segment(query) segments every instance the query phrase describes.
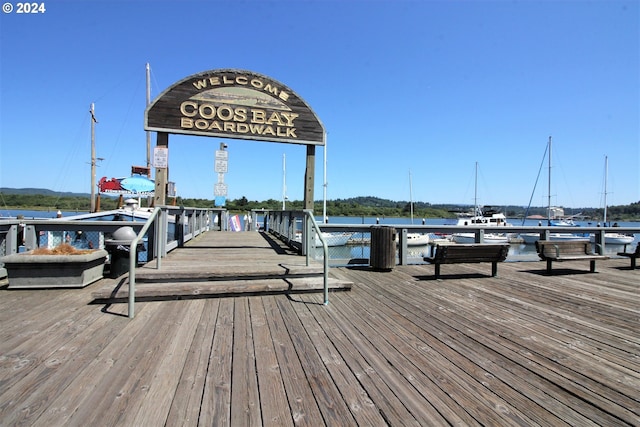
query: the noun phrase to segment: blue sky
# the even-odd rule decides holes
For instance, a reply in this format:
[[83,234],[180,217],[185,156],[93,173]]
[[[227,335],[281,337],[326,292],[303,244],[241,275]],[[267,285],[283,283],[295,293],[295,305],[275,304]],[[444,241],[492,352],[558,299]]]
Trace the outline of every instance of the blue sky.
[[[609,156],[607,204],[625,204],[640,201],[640,13],[638,1],[283,1],[102,1],[47,0],[42,14],[1,13],[0,21],[0,187],[40,187],[59,191],[90,192],[90,104],[95,102],[97,156],[103,158],[96,176],[125,177],[132,166],[146,164],[146,139],[142,124],[145,105],[145,63],[150,63],[152,98],[183,78],[209,69],[236,68],[264,74],[291,88],[312,107],[327,129],[327,199],[369,196],[409,201],[411,176],[413,200],[434,203],[474,203],[474,163],[479,162],[478,202],[489,205],[528,205],[549,136],[553,136],[552,203],[569,207],[603,207],[604,157]],[[169,179],[176,182],[179,196],[213,199],[214,153],[221,141],[229,145],[228,198],[282,199],[283,154],[286,158],[287,197],[302,200],[306,148],[302,145],[171,135],[169,149]],[[322,199],[323,148],[317,147],[315,200]],[[547,205],[546,168],[533,195],[534,206]]]

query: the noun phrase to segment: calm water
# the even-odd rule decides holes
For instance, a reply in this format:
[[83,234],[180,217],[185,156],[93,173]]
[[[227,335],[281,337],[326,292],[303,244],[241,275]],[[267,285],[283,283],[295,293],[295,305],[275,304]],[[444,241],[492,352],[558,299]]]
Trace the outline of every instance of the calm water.
[[[409,218],[385,217],[351,217],[333,216],[328,219],[328,224],[350,224],[411,225],[419,225],[423,224],[423,218],[414,218],[413,221]],[[369,258],[369,244],[330,247],[330,258],[337,259]],[[509,253],[508,261],[531,261],[538,260],[534,245],[518,244],[512,244]],[[0,210],[0,218],[22,215],[27,219],[56,218],[57,211],[17,210]],[[409,248],[408,258],[420,259],[430,255],[431,246],[418,246]],[[455,219],[436,219],[430,218],[424,220],[425,225],[455,225]],[[614,254],[623,250],[621,245],[606,245],[606,254]],[[640,222],[619,222],[619,226],[640,227]],[[525,220],[524,226],[538,226],[539,220]],[[598,223],[583,221],[575,224],[582,226],[594,226]],[[73,212],[63,211],[63,217],[75,215],[87,212]],[[510,224],[521,225],[523,220],[509,219]],[[634,244],[640,243],[640,234],[635,234]],[[321,223],[323,217],[317,217],[316,220]]]
[[[0,219],[9,218],[14,218],[21,214],[25,219],[45,219],[56,218],[57,214],[57,210],[42,211],[38,210],[8,210],[0,209]],[[88,213],[88,211],[62,211],[63,218],[64,217],[81,214]]]
[[[407,225],[419,225],[423,224],[422,218],[414,218],[412,223],[411,218],[379,217],[329,217],[328,224],[354,224]],[[369,244],[363,244],[329,248],[329,256],[333,259],[369,258]],[[534,245],[511,243],[507,261],[539,261]],[[408,247],[408,259],[420,260],[425,256],[431,256],[431,246],[425,246]],[[424,224],[429,225],[455,225],[456,219],[425,219]],[[508,222],[514,225],[537,226],[540,220],[525,220],[523,225],[521,219],[509,219]],[[624,250],[623,245],[606,245],[605,254],[613,255]],[[620,227],[640,227],[640,222],[619,222]],[[580,226],[596,226],[598,222],[579,221],[575,223]],[[635,234],[634,245],[640,243],[640,234]],[[316,221],[320,222],[323,218],[319,217]]]

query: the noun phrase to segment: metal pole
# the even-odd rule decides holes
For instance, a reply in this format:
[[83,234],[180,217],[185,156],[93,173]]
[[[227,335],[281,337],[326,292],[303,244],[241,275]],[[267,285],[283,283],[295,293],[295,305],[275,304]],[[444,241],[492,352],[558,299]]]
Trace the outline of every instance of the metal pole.
[[410,212],[411,224],[413,224],[413,213],[414,215],[413,206],[412,185],[412,179],[411,170],[409,170],[410,196]]
[[608,156],[605,156],[605,169],[604,190],[604,207],[603,222],[603,226],[606,226],[607,220],[607,190],[608,168]]
[[286,154],[283,153],[283,161],[282,165],[283,177],[283,187],[282,192],[283,190],[282,197],[282,210],[284,211],[286,208]]
[[[146,134],[147,164],[146,164],[148,171],[148,178],[150,178],[151,170],[151,132],[147,130]],[[148,107],[150,104],[150,95],[151,97],[150,90],[150,67],[148,62],[146,65],[146,106]]]
[[552,149],[551,151],[552,139],[550,135],[548,142],[548,165],[549,163],[548,170],[548,216],[548,224],[546,225],[551,225],[551,179],[552,157]]
[[328,184],[327,179],[327,143],[325,137],[325,144],[323,148],[324,157],[323,166],[323,218],[322,223],[328,223],[327,210],[327,188]]

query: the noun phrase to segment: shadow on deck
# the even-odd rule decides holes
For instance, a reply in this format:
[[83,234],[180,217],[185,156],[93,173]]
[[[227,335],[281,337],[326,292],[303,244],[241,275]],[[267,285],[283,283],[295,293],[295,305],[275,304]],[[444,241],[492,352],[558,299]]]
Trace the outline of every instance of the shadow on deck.
[[[213,232],[199,236],[183,248],[176,249],[163,258],[160,269],[155,269],[155,260],[136,270],[136,301],[147,301],[194,298],[225,297],[236,295],[287,294],[321,292],[324,288],[322,265],[312,260],[307,267],[305,257],[298,255],[266,233],[232,233]],[[95,303],[109,303],[126,302],[129,294],[128,279],[125,277],[114,286],[108,285],[93,293]],[[353,283],[329,277],[329,291],[350,290]]]

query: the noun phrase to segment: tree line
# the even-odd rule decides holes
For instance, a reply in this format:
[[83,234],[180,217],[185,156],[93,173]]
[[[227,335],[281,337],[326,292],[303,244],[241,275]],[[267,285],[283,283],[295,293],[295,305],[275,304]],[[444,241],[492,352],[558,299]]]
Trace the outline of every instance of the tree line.
[[[344,199],[327,200],[327,216],[410,217],[412,208],[410,201],[395,201],[369,196]],[[2,191],[0,195],[0,206],[5,209],[53,210],[72,211],[90,211],[90,195],[63,195],[50,192],[46,194],[29,193],[18,194]],[[426,202],[413,202],[413,218],[454,218],[456,214],[468,211],[472,207],[468,205],[442,204],[433,205]],[[282,209],[282,200],[269,199],[261,201],[249,200],[244,197],[226,200],[226,208],[231,212],[246,212],[254,209],[277,210]],[[607,221],[640,221],[640,201],[628,205],[610,206],[607,210]],[[167,203],[185,207],[210,208],[214,206],[214,200],[178,197],[174,200],[170,199]],[[576,213],[580,213],[590,220],[602,221],[604,208],[583,208],[572,210]],[[525,215],[526,207],[518,206],[502,206],[498,208],[509,218],[521,218]],[[100,199],[100,210],[110,210],[118,207],[119,199],[102,195]],[[291,210],[303,210],[303,200],[286,201],[285,208]],[[528,214],[546,216],[546,207],[534,207],[529,209]],[[315,201],[314,208],[316,215],[323,212],[323,201]]]

